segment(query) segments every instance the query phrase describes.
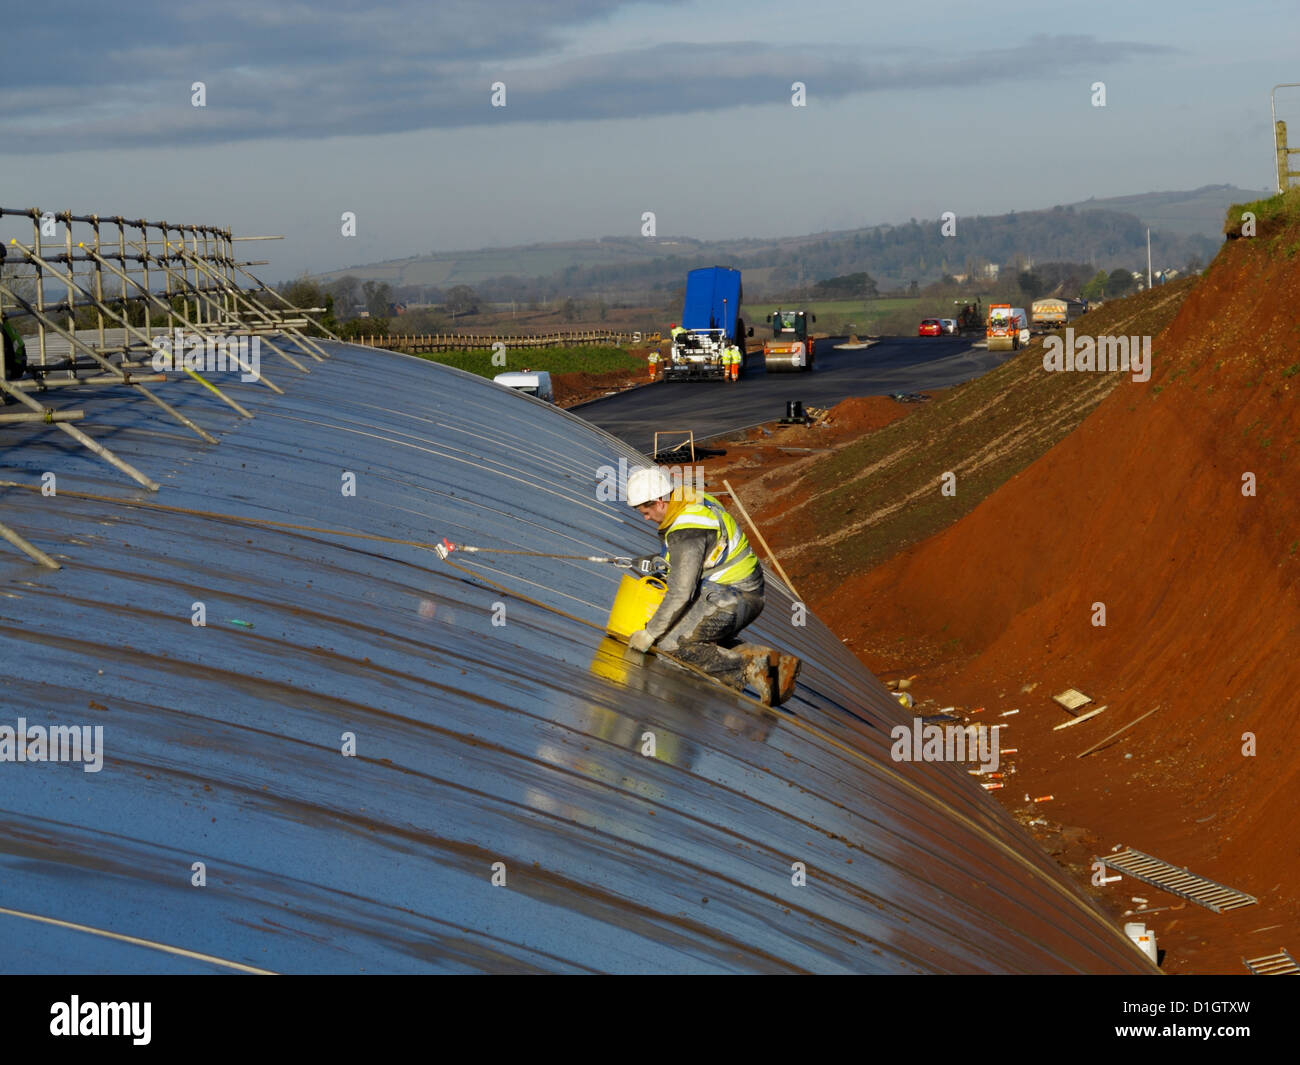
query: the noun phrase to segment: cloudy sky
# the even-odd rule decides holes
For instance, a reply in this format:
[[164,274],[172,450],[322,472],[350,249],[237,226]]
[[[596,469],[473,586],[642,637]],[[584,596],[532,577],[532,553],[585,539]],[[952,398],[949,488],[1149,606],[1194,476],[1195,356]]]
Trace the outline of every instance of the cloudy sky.
[[[0,205],[228,225],[241,234],[284,234],[287,240],[257,246],[267,280],[425,252],[640,233],[643,212],[654,211],[658,234],[717,238],[798,234],[908,219],[1032,209],[1089,198],[1215,184],[1272,187],[1269,88],[1299,78],[1300,6],[1293,0],[1157,0],[1044,5],[1040,0],[855,0],[560,0],[378,0],[375,6],[347,0],[181,0],[48,0],[6,9],[3,41]],[[1279,108],[1300,138],[1300,89]],[[340,233],[344,211],[356,212],[357,236]],[[805,85],[805,106],[792,105],[794,82]],[[1105,107],[1093,106],[1095,82],[1105,85]],[[203,82],[206,105],[194,107],[194,82]],[[492,106],[496,83],[504,84],[504,106]]]

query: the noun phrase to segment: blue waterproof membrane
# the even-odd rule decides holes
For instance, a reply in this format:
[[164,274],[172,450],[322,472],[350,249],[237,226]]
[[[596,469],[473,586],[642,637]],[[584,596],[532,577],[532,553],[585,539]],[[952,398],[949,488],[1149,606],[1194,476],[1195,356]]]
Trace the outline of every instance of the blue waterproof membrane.
[[[789,972],[1152,972],[1150,964],[956,764],[893,762],[889,727],[912,719],[813,616],[800,626],[788,593],[772,580],[767,609],[746,636],[792,650],[806,660],[789,714],[765,709],[666,660],[633,654],[586,623],[602,626],[621,573],[615,566],[518,556],[452,554],[470,577],[422,547],[342,536],[338,532],[567,554],[643,554],[657,548],[652,528],[612,495],[611,471],[638,454],[572,415],[456,370],[387,352],[330,343],[332,357],[302,374],[263,351],[263,367],[288,394],[219,374],[212,379],[256,415],[249,421],[183,376],[156,391],[220,439],[209,446],[130,389],[52,390],[45,402],[86,411],[84,431],[163,485],[150,494],[51,425],[0,426],[0,479],[36,487],[53,472],[57,494],[0,487],[0,519],[63,563],[53,572],[0,543],[0,727],[103,727],[98,773],[82,762],[0,761],[0,972],[405,972],[450,971]],[[297,530],[227,520],[223,515],[311,527]]]

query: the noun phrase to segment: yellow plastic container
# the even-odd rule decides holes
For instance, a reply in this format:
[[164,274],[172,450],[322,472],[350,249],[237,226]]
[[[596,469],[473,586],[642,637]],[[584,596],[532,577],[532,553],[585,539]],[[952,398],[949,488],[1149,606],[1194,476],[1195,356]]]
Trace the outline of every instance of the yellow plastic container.
[[668,589],[663,579],[651,576],[636,577],[626,573],[621,579],[606,628],[609,633],[625,641],[635,632],[643,629],[658,608]]

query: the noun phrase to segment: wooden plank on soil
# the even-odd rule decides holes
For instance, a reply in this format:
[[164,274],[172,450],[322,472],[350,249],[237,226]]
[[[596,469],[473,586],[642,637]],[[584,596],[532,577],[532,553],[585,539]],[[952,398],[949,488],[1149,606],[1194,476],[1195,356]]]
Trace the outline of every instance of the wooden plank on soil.
[[1104,705],[1086,713],[1054,726],[1053,730],[1058,731],[1066,728],[1071,727],[1098,715],[1107,709],[1108,705]]

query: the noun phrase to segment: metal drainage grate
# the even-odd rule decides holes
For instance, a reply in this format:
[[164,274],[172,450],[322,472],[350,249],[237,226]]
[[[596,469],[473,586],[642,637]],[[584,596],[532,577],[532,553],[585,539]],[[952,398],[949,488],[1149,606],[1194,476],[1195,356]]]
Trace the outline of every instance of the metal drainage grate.
[[1300,966],[1288,952],[1284,950],[1278,953],[1251,959],[1242,959],[1245,965],[1253,975],[1300,975]]
[[1136,850],[1127,850],[1096,859],[1109,867],[1166,891],[1190,900],[1217,912],[1223,912],[1258,902],[1256,898],[1208,879]]

